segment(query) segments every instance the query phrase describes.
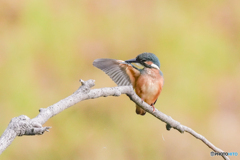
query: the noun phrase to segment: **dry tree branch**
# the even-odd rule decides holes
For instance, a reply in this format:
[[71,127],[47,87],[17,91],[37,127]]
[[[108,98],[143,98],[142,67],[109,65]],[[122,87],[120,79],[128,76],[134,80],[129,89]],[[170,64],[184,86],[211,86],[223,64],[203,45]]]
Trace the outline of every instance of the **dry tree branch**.
[[[101,97],[114,96],[120,96],[121,94],[125,94],[134,102],[140,106],[145,110],[160,120],[166,123],[166,129],[169,130],[173,128],[177,130],[182,133],[187,132],[194,136],[195,138],[199,139],[214,151],[219,153],[224,152],[215,146],[204,137],[188,127],[180,124],[179,122],[159,111],[156,109],[153,113],[152,107],[146,103],[141,100],[136,94],[131,86],[122,86],[109,88],[89,89],[94,86],[94,80],[90,80],[86,81],[81,80],[82,86],[80,86],[78,90],[71,95],[50,106],[46,108],[42,108],[38,111],[40,112],[35,118],[31,119],[24,115],[19,116],[12,119],[9,124],[7,128],[4,132],[0,138],[0,154],[8,147],[17,136],[30,135],[40,135],[49,130],[52,127],[41,127],[47,120],[61,112],[66,109],[81,101],[89,99],[93,99]],[[230,160],[226,155],[221,156],[226,160]]]

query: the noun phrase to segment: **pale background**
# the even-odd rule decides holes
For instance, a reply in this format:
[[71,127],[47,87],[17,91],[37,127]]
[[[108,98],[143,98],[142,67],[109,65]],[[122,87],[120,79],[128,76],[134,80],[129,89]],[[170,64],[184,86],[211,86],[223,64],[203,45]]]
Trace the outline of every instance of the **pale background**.
[[[5,130],[11,118],[24,114],[32,118],[38,114],[38,109],[47,107],[73,93],[81,85],[78,81],[80,78],[84,80],[96,79],[96,88],[116,86],[106,74],[91,65],[93,60],[98,58],[131,59],[143,52],[153,52],[159,57],[165,80],[163,90],[156,105],[158,109],[203,135],[214,144],[225,151],[240,153],[240,140],[239,136],[240,128],[240,6],[240,0],[214,0],[210,1],[168,0],[139,1],[135,0],[77,0],[73,1],[53,0],[0,0],[0,135]],[[135,105],[127,96],[123,95],[119,97],[100,98],[79,103],[49,120],[45,125],[54,127],[49,132],[41,136],[23,137],[16,138],[9,148],[4,151],[0,159],[5,160],[17,159],[22,160],[46,160],[51,159],[66,160],[70,159],[77,160],[172,160],[179,159],[194,160],[210,159],[208,160],[223,159],[219,157],[210,157],[211,150],[200,141],[186,133],[182,134],[175,130],[166,131],[165,124],[148,114],[143,117],[135,114]],[[238,159],[239,157],[229,157],[233,159]]]

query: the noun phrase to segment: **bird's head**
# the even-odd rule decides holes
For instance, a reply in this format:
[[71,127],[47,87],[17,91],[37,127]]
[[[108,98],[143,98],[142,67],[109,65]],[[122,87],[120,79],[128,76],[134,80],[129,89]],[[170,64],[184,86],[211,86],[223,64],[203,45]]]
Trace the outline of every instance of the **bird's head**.
[[125,62],[130,63],[138,63],[144,66],[144,67],[151,68],[155,68],[159,70],[160,70],[160,62],[156,55],[152,53],[148,53],[147,52],[143,53],[137,56],[136,58],[125,61]]

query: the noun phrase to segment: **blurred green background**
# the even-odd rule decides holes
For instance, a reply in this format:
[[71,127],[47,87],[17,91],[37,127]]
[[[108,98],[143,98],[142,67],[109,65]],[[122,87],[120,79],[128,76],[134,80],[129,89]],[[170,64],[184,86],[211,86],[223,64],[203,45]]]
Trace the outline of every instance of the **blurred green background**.
[[[96,88],[116,86],[106,74],[91,65],[93,60],[98,58],[131,59],[143,52],[153,52],[159,57],[165,80],[163,90],[156,105],[158,109],[204,136],[215,145],[225,151],[240,153],[240,140],[239,136],[240,128],[240,11],[240,2],[236,0],[191,1],[187,0],[178,1],[174,0],[167,1],[107,0],[82,0],[76,1],[38,0],[0,0],[0,135],[4,131],[12,118],[23,114],[33,118],[38,114],[38,109],[47,107],[72,94],[80,86],[79,79],[96,79]],[[127,96],[101,98],[81,102],[52,118],[44,125],[53,127],[49,132],[41,136],[23,137],[16,138],[12,144],[2,153],[0,160],[7,160],[15,159],[24,160],[43,160],[54,159],[65,160],[69,159],[78,160],[158,160],[193,159],[198,160],[207,159],[211,160],[223,158],[219,157],[210,157],[211,150],[204,144],[187,133],[181,134],[177,130],[166,131],[165,124],[148,114],[142,117],[135,114],[135,105]],[[234,160],[240,157],[229,157]]]

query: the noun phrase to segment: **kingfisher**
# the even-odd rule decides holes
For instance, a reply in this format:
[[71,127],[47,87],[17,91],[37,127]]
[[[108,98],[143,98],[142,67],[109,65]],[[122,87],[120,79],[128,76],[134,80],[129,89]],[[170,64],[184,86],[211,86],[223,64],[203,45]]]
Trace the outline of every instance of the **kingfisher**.
[[[160,62],[158,58],[155,54],[146,52],[137,56],[136,58],[124,61],[123,60],[109,59],[98,59],[94,60],[93,65],[98,68],[105,72],[118,86],[127,86],[132,85],[135,90],[136,94],[144,101],[148,104],[152,106],[154,113],[155,109],[154,106],[162,90],[164,82],[163,74],[160,68]],[[136,105],[136,113],[140,115],[145,115],[146,111],[141,108],[140,106]],[[134,63],[143,67],[139,68],[132,64]]]

